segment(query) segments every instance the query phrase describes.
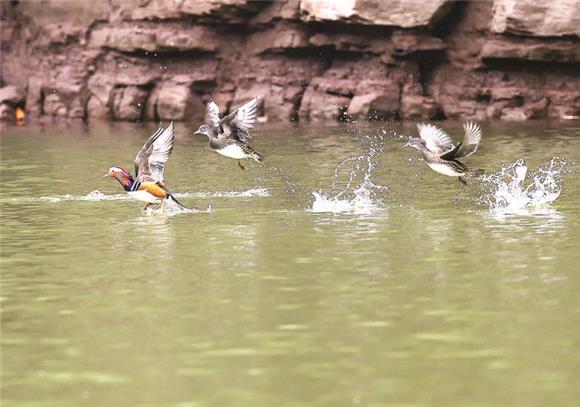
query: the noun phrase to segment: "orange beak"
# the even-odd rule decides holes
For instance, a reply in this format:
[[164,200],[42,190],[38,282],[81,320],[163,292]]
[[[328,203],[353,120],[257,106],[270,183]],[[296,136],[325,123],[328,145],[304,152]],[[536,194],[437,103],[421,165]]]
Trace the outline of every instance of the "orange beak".
[[109,173],[107,173],[105,174],[100,178],[105,178],[110,177]]

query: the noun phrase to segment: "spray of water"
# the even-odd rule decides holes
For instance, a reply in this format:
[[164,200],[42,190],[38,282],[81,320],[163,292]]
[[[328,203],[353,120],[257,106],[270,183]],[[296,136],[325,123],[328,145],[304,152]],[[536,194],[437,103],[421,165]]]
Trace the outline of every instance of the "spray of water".
[[160,215],[171,216],[181,214],[204,213],[212,213],[212,203],[209,203],[206,209],[187,208],[179,205],[171,200],[167,200],[164,205],[164,209],[162,212],[160,205],[152,206],[148,207],[146,213],[149,215]]
[[527,165],[523,159],[519,159],[512,163],[504,165],[499,171],[486,175],[482,178],[483,192],[479,200],[480,204],[488,205],[492,211],[506,213],[518,213],[545,208],[557,199],[562,191],[562,178],[571,171],[573,163],[559,157],[553,157],[550,163],[530,172]]
[[[230,191],[204,192],[179,192],[173,194],[178,198],[234,198],[257,197],[266,197],[271,196],[267,188],[253,188],[248,190]],[[101,201],[124,200],[129,200],[133,199],[126,193],[108,195],[98,190],[94,190],[85,195],[71,195],[71,194],[47,196],[43,196],[35,199],[42,201],[56,203],[67,201]],[[34,200],[34,198],[29,198],[26,200]]]
[[228,198],[261,197],[269,197],[270,193],[268,189],[264,188],[252,188],[247,190],[231,191],[208,192],[182,193],[175,193],[174,195],[179,198],[185,197],[204,198],[223,198],[221,197]]
[[[328,212],[337,213],[346,212],[363,214],[372,212],[383,208],[383,201],[387,193],[387,187],[373,182],[373,175],[378,159],[382,155],[384,147],[383,139],[386,132],[380,131],[373,134],[364,134],[363,139],[363,154],[348,158],[337,164],[334,173],[334,180],[329,192],[319,191],[313,192],[314,200],[311,210],[313,212]],[[346,182],[341,176],[349,168]]]
[[284,184],[284,190],[288,196],[295,198],[295,197],[304,194],[304,188],[295,179],[280,168],[275,166],[268,167],[268,172],[276,178],[280,179]]

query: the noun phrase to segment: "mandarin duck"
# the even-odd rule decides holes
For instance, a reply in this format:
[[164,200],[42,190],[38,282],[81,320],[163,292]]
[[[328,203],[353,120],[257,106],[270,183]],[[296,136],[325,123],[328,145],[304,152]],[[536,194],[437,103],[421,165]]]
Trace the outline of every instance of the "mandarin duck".
[[183,208],[183,206],[166,187],[164,181],[164,174],[165,166],[173,149],[174,135],[174,126],[173,121],[166,129],[160,128],[150,137],[137,154],[134,161],[135,169],[135,177],[132,176],[130,172],[119,166],[112,166],[102,178],[112,177],[116,179],[127,193],[134,199],[147,203],[143,208],[145,211],[151,204],[161,203],[161,210],[164,212],[165,203],[168,198]]

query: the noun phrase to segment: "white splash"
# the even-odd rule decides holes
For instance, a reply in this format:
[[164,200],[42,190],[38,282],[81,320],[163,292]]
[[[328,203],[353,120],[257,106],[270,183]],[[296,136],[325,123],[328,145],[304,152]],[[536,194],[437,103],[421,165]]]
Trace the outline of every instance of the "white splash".
[[[117,194],[107,195],[98,190],[94,190],[85,195],[73,195],[69,194],[50,196],[40,196],[39,200],[53,203],[57,203],[65,201],[103,201],[126,200],[133,199],[127,194]],[[252,189],[241,191],[203,192],[189,192],[175,193],[174,195],[178,198],[186,198],[190,197],[195,198],[215,198],[226,197],[230,198],[245,197],[267,197],[271,195],[266,188],[252,188]]]
[[125,200],[132,199],[126,194],[121,194],[107,195],[98,190],[93,190],[86,195],[78,196],[73,195],[69,194],[52,196],[43,196],[38,199],[44,201],[56,203],[64,201],[102,201],[121,200]]
[[340,173],[343,167],[348,164],[352,165],[346,184],[338,193],[318,191],[313,193],[314,201],[310,210],[315,212],[367,214],[384,208],[382,201],[386,195],[388,187],[373,183],[372,178],[376,163],[375,157],[381,155],[383,151],[383,134],[378,134],[366,136],[370,143],[365,154],[346,159],[338,164],[334,172],[335,179],[331,187],[331,191],[336,191],[338,183],[345,182],[340,180]]
[[270,195],[268,189],[264,188],[253,188],[248,190],[242,191],[201,192],[187,193],[175,193],[174,195],[179,198],[180,197],[211,198],[219,198],[224,197],[228,198],[247,197],[269,197]]
[[519,159],[512,163],[505,165],[497,172],[483,176],[482,181],[484,192],[480,199],[480,203],[488,205],[492,211],[504,213],[527,213],[531,210],[545,209],[559,197],[562,191],[562,177],[569,172],[572,164],[558,157],[553,157],[549,165],[540,167],[537,171],[528,172],[528,167],[523,159]]
[[326,196],[323,192],[319,191],[320,192],[313,192],[314,200],[311,211],[317,213],[321,212],[342,213],[368,214],[381,208],[378,203],[375,201],[364,191],[360,195],[356,195],[350,199],[342,199],[338,197],[332,197]]
[[189,208],[184,207],[179,205],[171,200],[167,200],[164,205],[164,210],[162,211],[160,205],[151,206],[147,208],[146,213],[149,215],[157,215],[172,216],[180,214],[205,213],[212,213],[212,203],[209,203],[208,207],[204,211],[203,209]]

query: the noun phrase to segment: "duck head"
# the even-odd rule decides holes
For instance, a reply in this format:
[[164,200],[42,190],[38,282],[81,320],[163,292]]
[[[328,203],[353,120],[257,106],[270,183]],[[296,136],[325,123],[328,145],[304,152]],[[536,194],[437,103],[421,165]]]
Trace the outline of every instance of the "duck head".
[[133,184],[133,179],[130,173],[126,170],[120,167],[114,166],[110,167],[106,174],[103,175],[102,178],[112,177],[118,180],[121,185],[126,186]]
[[424,140],[420,138],[416,137],[417,138],[412,138],[402,147],[410,147],[414,148],[418,150],[421,150],[422,148],[426,148],[426,144]]
[[208,137],[209,138],[215,137],[215,133],[214,128],[206,124],[202,124],[194,133],[194,135],[204,135]]

